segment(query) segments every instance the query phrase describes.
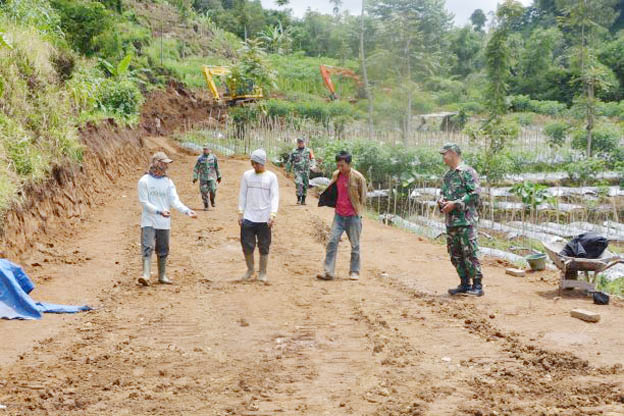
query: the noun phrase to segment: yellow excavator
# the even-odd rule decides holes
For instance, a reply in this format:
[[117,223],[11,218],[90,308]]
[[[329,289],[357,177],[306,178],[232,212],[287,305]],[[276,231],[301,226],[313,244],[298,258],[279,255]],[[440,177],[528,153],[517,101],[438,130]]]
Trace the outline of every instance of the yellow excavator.
[[231,70],[227,67],[219,66],[203,66],[202,70],[208,87],[216,101],[231,105],[247,102],[252,102],[257,100],[263,98],[263,92],[261,88],[252,84],[229,86],[226,82],[222,83],[225,85],[225,93],[221,95],[215,82],[215,77],[224,77],[230,74]]

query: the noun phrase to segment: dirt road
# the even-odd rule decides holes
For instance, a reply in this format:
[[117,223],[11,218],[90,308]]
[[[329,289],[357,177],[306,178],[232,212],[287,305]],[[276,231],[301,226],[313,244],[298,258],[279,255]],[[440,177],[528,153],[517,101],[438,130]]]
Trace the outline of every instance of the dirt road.
[[[363,275],[361,281],[316,281],[324,252],[323,243],[333,214],[330,209],[294,205],[294,185],[280,174],[281,202],[269,266],[271,286],[237,281],[244,270],[235,213],[240,174],[250,166],[247,161],[227,159],[220,162],[224,180],[219,189],[216,209],[200,213],[197,221],[174,213],[170,267],[175,286],[138,287],[135,282],[140,272],[138,213],[135,186],[143,167],[137,167],[137,176],[123,178],[107,204],[92,211],[89,218],[63,242],[51,236],[22,262],[38,284],[35,298],[58,303],[89,303],[98,309],[81,315],[48,316],[37,322],[0,321],[0,404],[7,406],[0,415],[525,415],[624,415],[624,310],[620,303],[598,308],[583,297],[558,297],[552,272],[524,278],[508,277],[501,266],[491,262],[485,266],[485,298],[448,298],[446,288],[458,284],[444,247],[366,219],[363,234]],[[201,204],[197,188],[190,180],[195,157],[179,152],[165,139],[150,139],[153,148],[163,148],[177,159],[170,170],[182,200],[197,210]],[[601,312],[602,322],[592,325],[569,317],[569,311],[576,306]],[[338,274],[347,275],[348,242],[344,240],[339,251]]]

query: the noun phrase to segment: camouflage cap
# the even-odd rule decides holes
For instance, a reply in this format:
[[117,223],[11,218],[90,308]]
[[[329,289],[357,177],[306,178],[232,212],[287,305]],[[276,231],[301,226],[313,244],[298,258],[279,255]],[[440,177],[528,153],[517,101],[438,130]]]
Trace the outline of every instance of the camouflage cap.
[[298,143],[304,143],[305,141],[306,140],[302,137],[298,137],[297,140]]
[[461,155],[461,151],[460,147],[456,144],[452,143],[448,143],[443,145],[443,146],[439,151],[440,154],[444,154],[448,151],[450,150],[454,152],[458,155]]
[[205,144],[201,147],[204,149],[211,149],[211,148],[209,144]]
[[173,161],[163,152],[156,152],[152,157],[152,162],[158,161],[161,162],[168,163],[172,163]]

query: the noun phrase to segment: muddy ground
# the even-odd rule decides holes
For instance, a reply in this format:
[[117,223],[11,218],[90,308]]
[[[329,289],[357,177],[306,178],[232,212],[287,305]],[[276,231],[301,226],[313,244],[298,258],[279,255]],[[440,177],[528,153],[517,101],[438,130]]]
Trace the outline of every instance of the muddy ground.
[[[236,220],[239,177],[249,166],[247,161],[226,158],[220,163],[224,179],[218,192],[216,209],[200,212],[197,221],[174,213],[170,270],[176,286],[138,287],[135,282],[140,273],[139,234],[140,211],[135,188],[143,167],[120,177],[101,205],[86,211],[81,222],[61,233],[44,237],[19,260],[38,285],[34,298],[57,303],[88,303],[97,309],[79,315],[46,315],[42,321],[0,321],[0,404],[7,406],[0,415],[22,415],[624,415],[624,310],[620,301],[598,308],[588,298],[574,294],[559,296],[553,271],[521,278],[508,276],[498,262],[485,261],[485,298],[448,298],[446,289],[458,283],[444,247],[405,232],[365,219],[362,239],[363,275],[359,282],[347,281],[348,241],[341,242],[338,269],[341,279],[327,283],[313,278],[320,271],[326,235],[333,214],[330,209],[316,207],[313,197],[307,207],[295,206],[294,185],[280,173],[281,201],[269,266],[271,285],[237,280],[244,270]],[[146,138],[147,152],[162,148],[176,159],[170,171],[182,200],[196,210],[202,206],[197,187],[190,182],[195,156],[179,151],[168,138]],[[568,316],[576,306],[602,313],[600,323],[590,324]]]

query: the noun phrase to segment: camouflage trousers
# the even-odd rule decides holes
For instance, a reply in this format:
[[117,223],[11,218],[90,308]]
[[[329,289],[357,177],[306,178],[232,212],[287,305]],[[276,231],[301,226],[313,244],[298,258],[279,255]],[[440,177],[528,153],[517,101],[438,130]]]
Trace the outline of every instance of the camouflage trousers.
[[211,200],[214,206],[214,199],[216,195],[217,188],[217,184],[216,180],[208,180],[204,181],[202,180],[199,187],[203,202],[206,207]]
[[309,187],[309,172],[304,172],[295,170],[294,173],[297,197],[304,197],[307,195],[307,191]]
[[477,256],[478,252],[477,232],[475,226],[466,226],[464,227],[447,227],[447,247],[451,261],[458,273],[460,279],[469,281],[475,278],[482,278],[482,274],[480,262]]

